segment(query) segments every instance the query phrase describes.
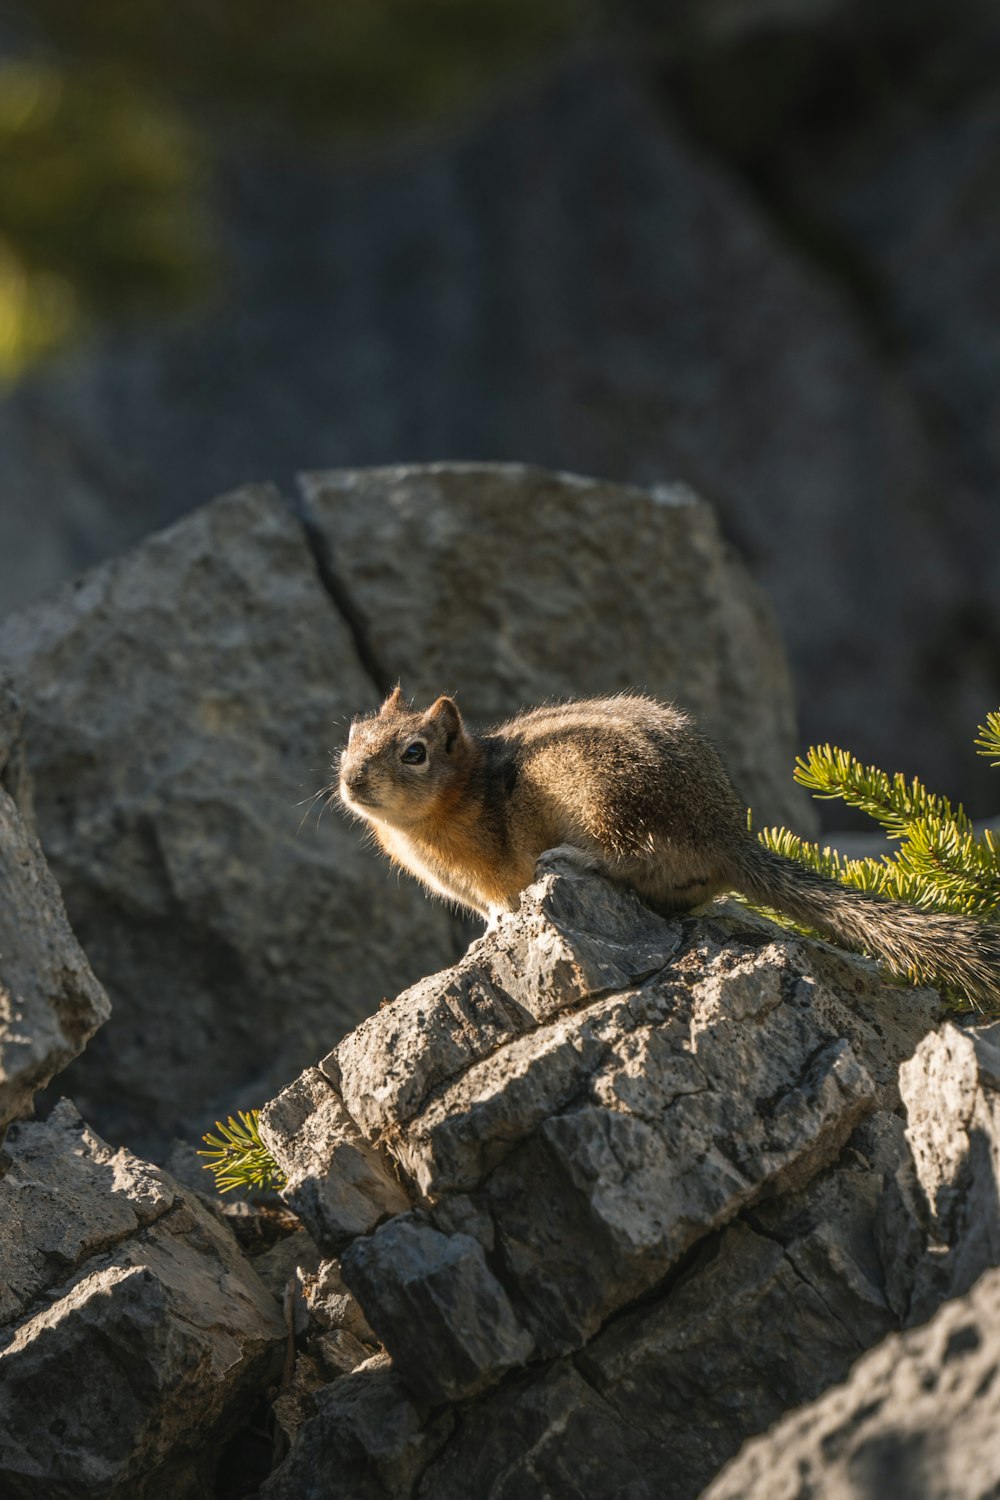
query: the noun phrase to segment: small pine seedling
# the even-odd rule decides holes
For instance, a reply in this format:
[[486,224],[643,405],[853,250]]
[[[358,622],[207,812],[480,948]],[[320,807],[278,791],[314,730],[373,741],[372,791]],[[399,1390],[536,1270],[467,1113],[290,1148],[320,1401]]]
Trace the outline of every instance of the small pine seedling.
[[238,1120],[230,1115],[226,1123],[215,1121],[218,1135],[207,1133],[202,1137],[207,1149],[200,1149],[197,1154],[206,1158],[205,1169],[214,1173],[217,1190],[222,1194],[238,1188],[248,1193],[278,1190],[285,1184],[285,1176],[259,1135],[259,1110],[240,1111]]

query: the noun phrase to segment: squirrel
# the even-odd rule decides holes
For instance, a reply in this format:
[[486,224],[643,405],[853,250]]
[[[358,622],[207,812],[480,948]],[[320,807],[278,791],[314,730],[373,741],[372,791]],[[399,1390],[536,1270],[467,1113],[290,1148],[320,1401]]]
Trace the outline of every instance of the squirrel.
[[486,917],[492,925],[503,911],[515,910],[540,856],[548,850],[633,889],[648,906],[665,916],[688,911],[729,890],[819,930],[841,945],[863,950],[882,960],[895,976],[955,988],[975,1003],[995,1003],[1000,995],[1000,931],[972,919],[924,910],[843,886],[761,846],[749,830],[746,806],[736,793],[720,754],[679,707],[631,692],[528,709],[483,735],[470,734],[452,697],[441,696],[423,713],[407,704],[398,685],[375,714],[355,718],[337,768],[340,800],[346,809],[369,824],[382,851],[436,893]]

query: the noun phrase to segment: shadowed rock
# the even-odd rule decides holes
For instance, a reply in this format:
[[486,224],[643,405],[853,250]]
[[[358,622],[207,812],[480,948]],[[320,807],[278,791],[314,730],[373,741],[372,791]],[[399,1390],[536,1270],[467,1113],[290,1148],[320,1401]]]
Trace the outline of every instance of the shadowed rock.
[[27,799],[28,788],[19,764],[19,717],[10,696],[0,682],[0,1142],[8,1122],[31,1112],[34,1095],[75,1058],[110,1014],[110,1005],[67,921],[60,891],[48,868],[36,838],[25,823],[5,780]]
[[947,1303],[926,1326],[892,1337],[859,1361],[848,1380],[749,1445],[704,1492],[703,1500],[833,1500],[866,1500],[881,1493],[905,1496],[909,1500],[986,1500],[1000,1485],[1000,1269],[986,1272],[967,1295]]
[[65,1100],[44,1123],[25,1122],[12,1127],[0,1161],[0,1462],[0,1493],[23,1500],[200,1500],[209,1497],[219,1445],[248,1413],[280,1366],[284,1327],[276,1305],[224,1229],[194,1198],[160,1170],[103,1144]]

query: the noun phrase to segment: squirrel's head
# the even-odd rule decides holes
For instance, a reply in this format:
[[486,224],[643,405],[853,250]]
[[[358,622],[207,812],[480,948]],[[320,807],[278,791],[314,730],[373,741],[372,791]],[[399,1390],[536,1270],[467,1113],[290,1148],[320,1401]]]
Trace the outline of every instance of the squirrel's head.
[[434,815],[441,796],[451,788],[467,762],[472,746],[455,702],[442,695],[422,714],[406,703],[398,685],[376,714],[353,719],[348,740],[339,760],[339,792],[342,803],[360,817],[400,828],[411,827]]

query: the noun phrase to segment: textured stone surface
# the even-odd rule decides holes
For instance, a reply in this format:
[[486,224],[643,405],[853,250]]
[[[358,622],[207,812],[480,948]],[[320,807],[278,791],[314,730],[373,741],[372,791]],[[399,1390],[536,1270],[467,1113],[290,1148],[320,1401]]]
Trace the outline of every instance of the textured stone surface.
[[67,921],[62,898],[36,839],[25,825],[15,801],[3,784],[5,767],[11,763],[11,785],[23,787],[23,780],[13,761],[16,751],[16,722],[0,682],[0,1142],[9,1121],[30,1112],[35,1093],[77,1056],[110,1014],[110,1005]]
[[987,1268],[1000,1265],[1000,1022],[963,1027],[948,1023],[927,1037],[900,1070],[900,1088],[907,1115],[908,1158],[899,1171],[884,1206],[882,1240],[897,1247],[897,1274],[894,1291],[899,1309],[909,1322],[923,1322],[946,1299],[963,1294]]
[[372,1136],[411,1120],[435,1088],[458,1075],[503,1044],[596,997],[638,984],[663,967],[681,942],[681,927],[650,912],[630,892],[572,877],[566,878],[542,881],[521,903],[518,917],[471,946],[466,956],[452,969],[426,978],[358,1025],[320,1065],[343,1095],[348,1110],[365,1132]]
[[[679,1276],[613,1319],[575,1356],[533,1365],[458,1410],[461,1418],[416,1479],[388,1493],[418,1500],[461,1500],[487,1493],[499,1500],[542,1500],[555,1496],[583,1496],[593,1500],[693,1500],[746,1437],[778,1419],[787,1407],[811,1398],[846,1373],[861,1351],[897,1324],[886,1300],[883,1268],[874,1247],[873,1216],[883,1185],[905,1150],[901,1123],[880,1113],[858,1129],[840,1160],[801,1192],[739,1216],[726,1229],[705,1239]],[[270,1483],[269,1495],[323,1494],[322,1478],[332,1485],[345,1443],[343,1382],[316,1397],[316,1417]],[[370,1458],[343,1479],[344,1500],[381,1496],[378,1468]],[[404,1408],[410,1423],[421,1431],[422,1407],[411,1399]],[[373,1379],[373,1371],[361,1370],[354,1375],[355,1389]]]
[[[758,921],[723,913],[671,923],[652,917],[630,895],[557,860],[544,864],[516,914],[504,917],[458,966],[401,995],[362,1024],[322,1064],[329,1088],[301,1133],[310,1139],[334,1131],[308,1185],[297,1179],[294,1198],[322,1246],[327,1230],[309,1195],[339,1192],[322,1164],[360,1128],[432,1207],[436,1233],[399,1227],[420,1221],[391,1217],[366,1238],[363,1231],[343,1252],[344,1273],[371,1324],[393,1354],[398,1371],[425,1400],[441,1400],[440,1371],[447,1367],[450,1397],[479,1388],[511,1361],[507,1325],[464,1366],[452,1353],[467,1340],[467,1270],[488,1265],[541,1358],[577,1349],[592,1338],[616,1309],[653,1289],[693,1246],[755,1202],[805,1183],[834,1159],[862,1116],[898,1102],[895,1074],[937,1012],[936,995],[881,984],[871,964],[789,937]],[[614,952],[614,978],[599,982],[595,956]],[[295,1144],[274,1139],[276,1156],[295,1162]]]
[[929,1500],[985,1500],[1000,1490],[1000,1269],[987,1271],[967,1295],[945,1305],[927,1325],[890,1338],[858,1362],[848,1380],[749,1445],[705,1491],[703,1500],[868,1500],[874,1494],[891,1494]]
[[[566,695],[591,696],[637,687],[690,709],[725,753],[735,779],[760,821],[801,825],[812,816],[787,772],[797,745],[789,679],[766,602],[721,537],[713,510],[683,486],[660,486],[651,492],[514,465],[438,465],[306,475],[303,484],[310,515],[349,590],[373,655],[416,702],[431,702],[441,691],[456,691],[462,710],[475,723],[492,723],[519,707]],[[415,601],[420,609],[420,629],[412,629]]]
[[[300,527],[271,489],[252,487],[223,498],[54,598],[0,624],[0,660],[15,677],[25,708],[24,733],[34,780],[41,838],[75,929],[115,1007],[112,1024],[67,1077],[66,1087],[102,1130],[141,1149],[160,1149],[174,1133],[195,1138],[233,1103],[257,1104],[317,1056],[384,994],[449,960],[456,950],[448,913],[389,879],[342,819],[302,822],[302,801],[329,778],[329,752],[346,717],[377,702],[377,694],[357,663],[349,633],[321,587]],[[378,911],[379,942],[367,942],[372,910]]]
[[287,1088],[260,1113],[261,1136],[282,1165],[287,1181],[283,1195],[323,1245],[334,1249],[375,1227],[383,1218],[409,1208],[411,1199],[397,1181],[375,1147],[362,1136],[332,1086],[317,1069],[308,1070]]
[[33,813],[32,789],[27,768],[23,734],[24,709],[14,690],[12,681],[0,670],[0,784],[11,796],[24,823],[32,834],[36,832]]
[[415,1404],[384,1356],[366,1368],[344,1376],[316,1396],[316,1415],[305,1424],[290,1456],[262,1487],[262,1500],[326,1500],[333,1493],[355,1500],[408,1500],[431,1455],[442,1445],[455,1420],[449,1411],[430,1419],[427,1410]]
[[116,1243],[128,1239],[169,1211],[178,1199],[178,1188],[162,1171],[122,1150],[114,1151],[88,1128],[71,1104],[63,1101],[45,1122],[24,1122],[12,1136],[9,1147],[0,1157],[0,1201],[3,1207],[0,1235],[0,1323],[7,1324],[22,1315],[58,1279]]
[[[894,1335],[996,1259],[999,1024],[932,1025],[941,1010],[935,994],[881,983],[873,964],[788,935],[732,906],[662,925],[662,963],[646,970],[656,939],[648,913],[604,881],[555,860],[544,862],[518,913],[502,918],[461,963],[386,1004],[322,1063],[329,1091],[358,1108],[367,1135],[415,1179],[422,1206],[388,1218],[343,1250],[342,1274],[393,1362],[327,1363],[333,1384],[315,1391],[288,1457],[268,1482],[267,1497],[320,1496],[330,1487],[347,1500],[544,1500],[571,1495],[593,1500],[808,1500],[869,1500],[873,1491],[939,1500],[984,1500],[1000,1477],[996,1437],[1000,1303],[985,1281],[901,1340]],[[601,957],[615,950],[617,978],[600,985]],[[369,1095],[384,1058],[385,1088]]]
[[375,1344],[377,1340],[354,1297],[343,1282],[338,1261],[323,1260],[314,1275],[302,1277],[302,1289],[311,1322],[321,1331],[343,1331],[369,1344]]
[[65,1100],[44,1123],[22,1122],[11,1129],[0,1162],[0,1406],[0,1492],[20,1500],[126,1500],[207,1500],[220,1444],[246,1414],[281,1364],[284,1327],[277,1307],[225,1231],[202,1206],[161,1171],[99,1140]]
[[507,1370],[525,1364],[534,1352],[534,1341],[517,1319],[504,1288],[486,1265],[482,1246],[468,1234],[443,1234],[416,1215],[399,1215],[370,1236],[356,1239],[342,1258],[342,1274],[362,1306],[369,1310],[375,1332],[384,1340],[397,1368],[406,1372],[407,1381],[431,1404],[463,1398],[498,1380]]

